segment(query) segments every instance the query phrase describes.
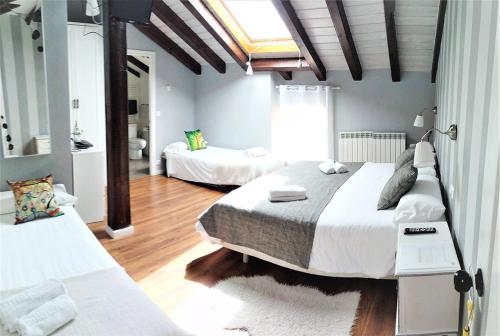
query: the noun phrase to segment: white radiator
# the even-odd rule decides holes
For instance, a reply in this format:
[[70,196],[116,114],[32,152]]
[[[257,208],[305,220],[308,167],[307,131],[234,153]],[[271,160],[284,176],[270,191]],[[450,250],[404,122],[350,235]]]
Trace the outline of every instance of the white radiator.
[[406,149],[406,133],[360,131],[358,132],[340,132],[338,147],[339,152],[338,161],[343,162],[395,162],[398,155]]

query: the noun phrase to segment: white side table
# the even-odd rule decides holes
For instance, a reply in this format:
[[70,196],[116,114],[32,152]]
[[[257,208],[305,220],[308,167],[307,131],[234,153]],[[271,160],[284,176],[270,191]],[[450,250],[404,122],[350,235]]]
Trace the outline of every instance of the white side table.
[[[456,253],[447,222],[433,222],[431,223],[419,223],[403,224],[399,226],[398,243],[395,272],[398,279],[398,304],[396,322],[396,335],[458,335],[460,294],[454,290],[453,274],[460,269],[460,265]],[[404,235],[404,230],[408,227],[435,227],[438,232],[431,234]]]

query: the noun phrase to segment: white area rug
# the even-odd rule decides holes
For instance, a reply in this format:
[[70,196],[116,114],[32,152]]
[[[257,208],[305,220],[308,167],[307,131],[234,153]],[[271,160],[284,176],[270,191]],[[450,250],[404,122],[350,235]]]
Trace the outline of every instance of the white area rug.
[[266,276],[246,277],[236,277],[228,279],[219,283],[213,288],[204,290],[176,310],[172,316],[175,322],[184,329],[198,336],[221,335],[282,336],[348,336],[355,319],[360,296],[360,292],[345,292],[332,296],[328,296],[316,289],[300,286],[288,286],[277,283],[273,278]]

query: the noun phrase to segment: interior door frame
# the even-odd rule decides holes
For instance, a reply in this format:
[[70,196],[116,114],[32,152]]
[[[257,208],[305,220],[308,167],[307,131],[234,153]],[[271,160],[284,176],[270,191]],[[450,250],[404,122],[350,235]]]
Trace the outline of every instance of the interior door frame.
[[161,158],[156,158],[157,155],[156,150],[156,87],[156,53],[153,51],[149,51],[133,49],[127,49],[127,55],[138,56],[146,56],[150,58],[149,71],[149,88],[148,86],[149,94],[149,163],[149,176],[160,175],[162,171],[159,163]]

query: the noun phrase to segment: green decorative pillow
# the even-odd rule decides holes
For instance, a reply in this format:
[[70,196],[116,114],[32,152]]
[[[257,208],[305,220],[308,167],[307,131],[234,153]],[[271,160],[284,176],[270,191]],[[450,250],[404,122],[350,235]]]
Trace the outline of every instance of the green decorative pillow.
[[195,150],[205,149],[207,146],[207,142],[204,140],[202,132],[198,129],[194,131],[185,131],[185,134],[187,139],[188,145],[191,151],[197,151]]
[[13,192],[15,200],[16,216],[16,220],[15,224],[25,223],[39,218],[60,216],[64,214],[60,209],[57,204],[52,186],[53,182],[53,177],[50,175],[46,177],[37,179],[22,181],[11,182],[7,181]]

